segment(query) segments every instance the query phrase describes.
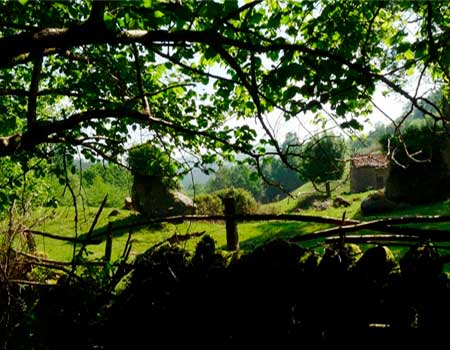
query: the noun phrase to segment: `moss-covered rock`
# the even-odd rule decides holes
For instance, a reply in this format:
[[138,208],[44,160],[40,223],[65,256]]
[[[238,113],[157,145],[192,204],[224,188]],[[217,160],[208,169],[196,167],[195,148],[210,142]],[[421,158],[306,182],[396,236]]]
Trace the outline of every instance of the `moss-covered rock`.
[[379,281],[385,279],[394,268],[398,265],[394,255],[388,247],[379,245],[378,246],[368,249],[358,261],[355,266],[354,270],[359,276],[364,278],[370,281]]
[[429,244],[412,247],[407,252],[400,261],[401,272],[403,277],[407,279],[413,278],[424,279],[436,278],[441,275],[443,267],[442,261],[436,248]]
[[355,244],[346,244],[343,246],[336,244],[327,247],[324,252],[319,264],[319,270],[323,273],[331,274],[338,273],[346,272],[352,267],[362,254],[362,252],[359,246]]

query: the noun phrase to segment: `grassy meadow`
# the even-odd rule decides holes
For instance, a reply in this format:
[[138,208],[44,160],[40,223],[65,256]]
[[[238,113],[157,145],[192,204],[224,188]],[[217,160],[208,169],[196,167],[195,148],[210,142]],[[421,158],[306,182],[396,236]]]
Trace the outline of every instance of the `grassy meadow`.
[[[292,196],[277,202],[263,205],[259,208],[262,213],[297,213],[305,215],[316,215],[342,218],[344,214],[346,218],[367,221],[385,217],[395,217],[415,215],[444,215],[450,213],[450,202],[447,201],[407,208],[383,215],[371,216],[362,216],[360,212],[360,202],[372,192],[353,194],[348,194],[348,185],[338,187],[334,195],[338,195],[348,201],[351,205],[346,208],[335,208],[331,205],[325,208],[318,208],[314,205],[324,200],[309,183],[292,192]],[[167,223],[135,228],[131,230],[131,237],[132,246],[130,257],[132,258],[158,243],[176,234],[182,235],[192,233],[204,232],[214,238],[218,248],[224,249],[226,245],[225,227],[223,222],[186,222],[176,224]],[[241,249],[250,250],[270,239],[277,238],[287,238],[317,231],[329,227],[323,224],[295,222],[279,222],[249,222],[239,223],[238,228]],[[25,220],[31,229],[73,238],[75,234],[75,211],[73,207],[60,207],[55,209],[43,208],[36,210]],[[102,213],[95,227],[93,235],[99,237],[94,244],[88,245],[87,249],[90,259],[97,259],[103,257],[105,250],[105,233],[109,224],[119,226],[142,221],[143,217],[136,212],[123,209],[105,208]],[[73,254],[74,248],[72,243],[35,235],[37,250],[50,259],[69,261]],[[78,237],[85,235],[89,230],[98,209],[94,207],[79,207],[77,218],[77,233]],[[112,255],[113,260],[117,259],[122,255],[130,230],[114,232]],[[415,225],[424,228],[434,228],[450,231],[450,224],[425,224]],[[200,238],[194,238],[183,243],[187,249],[193,251]],[[407,248],[399,247],[392,247],[393,253],[399,257]],[[303,244],[307,246],[319,246],[323,241],[311,241]],[[8,223],[2,222],[3,227]]]
[[[225,248],[226,244],[225,225],[221,222],[185,222],[178,224],[164,223],[132,229],[131,234],[132,249],[129,256],[133,257],[154,245],[176,234],[182,235],[192,233],[205,232],[214,238],[219,248]],[[279,222],[252,222],[250,223],[240,223],[238,229],[241,249],[250,250],[266,241],[276,237],[288,238],[300,234],[310,233],[325,228],[323,224]],[[34,214],[41,218],[40,223],[34,226],[33,230],[42,231],[68,237],[74,237],[74,208],[58,208],[50,211],[44,210]],[[73,243],[61,241],[46,237],[35,235],[37,250],[49,258],[59,260],[70,260],[73,253]],[[118,209],[119,215],[112,217],[108,217],[108,213],[114,209],[106,208],[100,217],[93,234],[100,235],[105,233],[110,221],[113,226],[142,221],[142,217],[136,212]],[[89,207],[79,212],[78,236],[82,236],[87,233],[98,209]],[[114,232],[112,259],[116,259],[121,256],[129,234],[129,230]],[[101,258],[105,251],[105,240],[100,238],[98,244],[89,244],[87,249],[92,259]],[[193,238],[183,243],[188,250],[194,250],[199,238]]]

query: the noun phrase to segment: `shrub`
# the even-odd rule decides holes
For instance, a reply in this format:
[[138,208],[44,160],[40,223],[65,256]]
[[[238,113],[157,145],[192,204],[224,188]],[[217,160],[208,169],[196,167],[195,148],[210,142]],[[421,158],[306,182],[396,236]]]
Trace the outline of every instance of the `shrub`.
[[215,215],[223,213],[223,206],[221,200],[217,195],[216,192],[209,194],[205,194],[199,195],[196,199],[196,213],[200,215]]
[[129,152],[128,158],[128,162],[134,176],[148,176],[160,178],[163,184],[169,188],[174,189],[179,187],[178,178],[178,171],[177,171],[179,164],[174,160],[163,150],[149,143],[133,147]]
[[223,208],[222,198],[231,197],[235,198],[236,208],[236,214],[255,214],[258,210],[258,205],[251,193],[243,189],[229,188],[213,192],[209,194],[201,195],[196,199],[196,203],[197,207],[196,212],[201,215],[220,215],[224,213]]

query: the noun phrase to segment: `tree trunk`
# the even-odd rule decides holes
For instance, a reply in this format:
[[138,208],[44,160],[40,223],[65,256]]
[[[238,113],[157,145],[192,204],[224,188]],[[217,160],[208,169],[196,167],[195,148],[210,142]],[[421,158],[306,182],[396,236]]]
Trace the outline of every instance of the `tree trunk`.
[[331,198],[331,193],[330,184],[328,180],[325,184],[326,190],[326,196],[329,198]]

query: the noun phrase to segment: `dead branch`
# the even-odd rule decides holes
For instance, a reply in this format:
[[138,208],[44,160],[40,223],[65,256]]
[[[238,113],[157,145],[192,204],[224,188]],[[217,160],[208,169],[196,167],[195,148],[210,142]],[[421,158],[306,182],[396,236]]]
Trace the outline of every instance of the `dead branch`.
[[420,234],[420,237],[435,240],[450,240],[450,236],[448,231],[440,230],[427,230],[412,228],[407,232],[402,228],[396,228],[391,225],[398,225],[420,223],[435,223],[450,222],[450,215],[445,215],[443,216],[420,216],[393,218],[381,219],[368,222],[362,222],[341,227],[337,227],[318,231],[312,233],[291,238],[290,241],[296,242],[319,238],[324,238],[339,234],[341,232],[347,233],[359,231],[364,229],[368,229],[378,231],[386,231],[387,228],[391,232],[398,230],[399,232],[403,232],[407,235],[411,235],[412,231]]
[[106,194],[96,214],[88,232],[86,235],[86,239],[84,240],[80,249],[76,257],[78,261],[81,257],[86,247],[86,246],[90,240],[95,227],[106,203],[107,201],[108,195]]
[[25,230],[25,232],[28,232],[34,235],[37,235],[50,238],[53,239],[75,243],[77,242],[77,240],[71,237],[67,237],[54,234],[41,231],[33,230]]
[[48,283],[36,281],[23,280],[17,279],[11,279],[10,282],[12,283],[25,285],[38,286],[45,286],[50,287],[59,286],[55,283]]

